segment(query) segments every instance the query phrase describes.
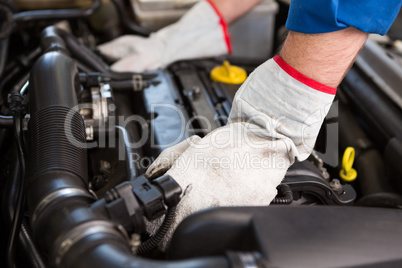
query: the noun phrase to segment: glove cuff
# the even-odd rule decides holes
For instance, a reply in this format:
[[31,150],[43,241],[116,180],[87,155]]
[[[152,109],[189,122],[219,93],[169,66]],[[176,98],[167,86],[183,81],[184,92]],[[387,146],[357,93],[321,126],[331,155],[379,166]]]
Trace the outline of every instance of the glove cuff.
[[232,54],[232,48],[231,37],[228,31],[228,25],[221,13],[214,3],[210,0],[206,0],[211,6],[219,18],[219,23],[222,29],[223,33],[223,34],[227,48],[228,53],[231,54]]
[[331,95],[335,95],[337,90],[337,88],[330,87],[326,85],[320,83],[312,79],[305,76],[289,65],[278,55],[273,58],[273,59],[285,72],[293,78],[307,86],[314,89],[324,93],[327,93]]
[[244,122],[251,123],[250,126],[258,126],[253,132],[259,136],[268,139],[283,140],[289,148],[290,161],[297,159],[301,161],[307,158],[313,149],[317,136],[326,115],[333,101],[336,88],[332,88],[317,82],[303,75],[287,64],[278,56],[258,67],[243,84],[235,96],[231,112],[229,118],[229,122]]

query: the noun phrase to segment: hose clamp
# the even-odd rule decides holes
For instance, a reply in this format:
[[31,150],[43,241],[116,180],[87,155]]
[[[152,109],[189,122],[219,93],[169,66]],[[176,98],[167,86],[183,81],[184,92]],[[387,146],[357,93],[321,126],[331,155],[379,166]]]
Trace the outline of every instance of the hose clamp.
[[106,221],[97,220],[83,223],[77,226],[69,231],[60,239],[56,242],[53,252],[51,260],[54,260],[54,264],[58,267],[61,263],[66,254],[71,250],[71,248],[82,240],[90,236],[95,235],[104,234],[109,235],[123,239],[125,241],[129,240],[128,234],[126,232],[122,227]]
[[74,197],[79,196],[93,200],[93,197],[86,191],[82,189],[76,188],[63,188],[49,194],[39,202],[39,203],[36,207],[32,216],[31,223],[33,230],[35,227],[35,225],[39,217],[39,216],[45,209],[48,205],[58,200],[62,200],[70,197]]

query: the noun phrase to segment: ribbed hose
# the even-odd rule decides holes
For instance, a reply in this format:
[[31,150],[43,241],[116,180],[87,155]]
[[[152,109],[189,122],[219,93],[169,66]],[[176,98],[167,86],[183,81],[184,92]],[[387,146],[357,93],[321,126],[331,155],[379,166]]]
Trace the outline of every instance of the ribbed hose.
[[170,208],[169,208],[163,222],[161,226],[156,233],[156,234],[143,243],[142,243],[138,249],[138,253],[139,255],[143,255],[148,253],[161,243],[162,240],[165,236],[167,232],[170,228],[173,222],[175,215],[176,207],[172,207]]
[[281,184],[277,187],[278,193],[278,194],[271,203],[272,204],[284,205],[288,205],[292,203],[293,201],[293,194],[289,186],[285,184]]
[[[87,165],[85,149],[79,146],[85,144],[85,131],[83,119],[78,112],[70,112],[70,109],[62,106],[50,106],[35,113],[32,117],[29,123],[29,128],[31,137],[30,142],[31,154],[30,161],[31,178],[34,179],[43,172],[47,172],[51,170],[62,170],[74,173],[82,179],[87,178]],[[71,141],[75,141],[77,143],[72,145]]]

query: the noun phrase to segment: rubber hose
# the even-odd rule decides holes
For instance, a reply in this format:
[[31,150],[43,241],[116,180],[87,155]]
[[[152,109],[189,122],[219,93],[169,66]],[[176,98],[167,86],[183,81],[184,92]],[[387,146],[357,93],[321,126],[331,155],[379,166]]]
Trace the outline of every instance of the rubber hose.
[[18,184],[18,188],[17,193],[16,202],[11,228],[11,232],[9,236],[7,253],[8,265],[9,267],[13,267],[15,248],[18,236],[19,236],[20,230],[21,225],[24,213],[25,190],[25,174],[26,170],[25,155],[25,151],[23,143],[22,128],[22,124],[23,120],[21,115],[23,114],[17,113],[13,116],[14,120],[14,134],[17,144],[18,152],[18,156],[20,164],[20,168],[21,172]]
[[31,231],[28,224],[25,219],[24,219],[21,226],[20,237],[20,243],[23,245],[24,253],[23,253],[26,258],[32,266],[34,268],[44,268],[46,267],[42,258],[32,238]]
[[124,27],[132,33],[146,37],[148,37],[151,33],[151,31],[138,25],[131,20],[128,16],[124,7],[120,0],[112,0],[113,4],[114,4],[119,15],[122,23]]
[[[128,72],[117,72],[110,70],[108,65],[104,62],[92,51],[85,46],[79,43],[75,37],[68,33],[64,31],[53,26],[48,26],[54,28],[54,32],[61,37],[64,41],[73,58],[77,59],[83,64],[90,68],[93,71],[100,72],[108,76],[113,80],[131,80],[136,73]],[[146,80],[154,78],[156,76],[153,74],[141,74],[142,78]]]
[[[25,219],[23,219],[19,236],[19,241],[21,246],[22,253],[26,258],[33,268],[44,268],[45,266],[42,258],[37,248],[32,239],[31,231],[28,224]],[[11,176],[8,180],[7,191],[7,196],[5,202],[6,207],[3,208],[6,213],[3,217],[9,221],[7,223],[10,227],[15,209],[14,206],[17,198],[18,180],[21,174],[20,164],[16,156],[12,156],[10,162],[15,164],[10,171]]]

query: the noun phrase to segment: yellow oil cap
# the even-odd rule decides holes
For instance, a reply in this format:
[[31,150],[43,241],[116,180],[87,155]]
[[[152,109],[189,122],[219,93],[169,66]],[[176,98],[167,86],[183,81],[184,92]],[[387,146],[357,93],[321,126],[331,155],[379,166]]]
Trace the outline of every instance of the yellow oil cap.
[[355,149],[352,147],[347,147],[343,155],[342,162],[342,168],[339,175],[344,181],[349,182],[354,181],[357,177],[357,172],[356,170],[352,168],[354,162],[355,156]]
[[241,84],[246,80],[247,76],[247,74],[245,70],[239,67],[231,65],[228,61],[224,61],[223,65],[216,67],[211,71],[210,76],[213,81],[217,82],[221,82],[231,84]]

